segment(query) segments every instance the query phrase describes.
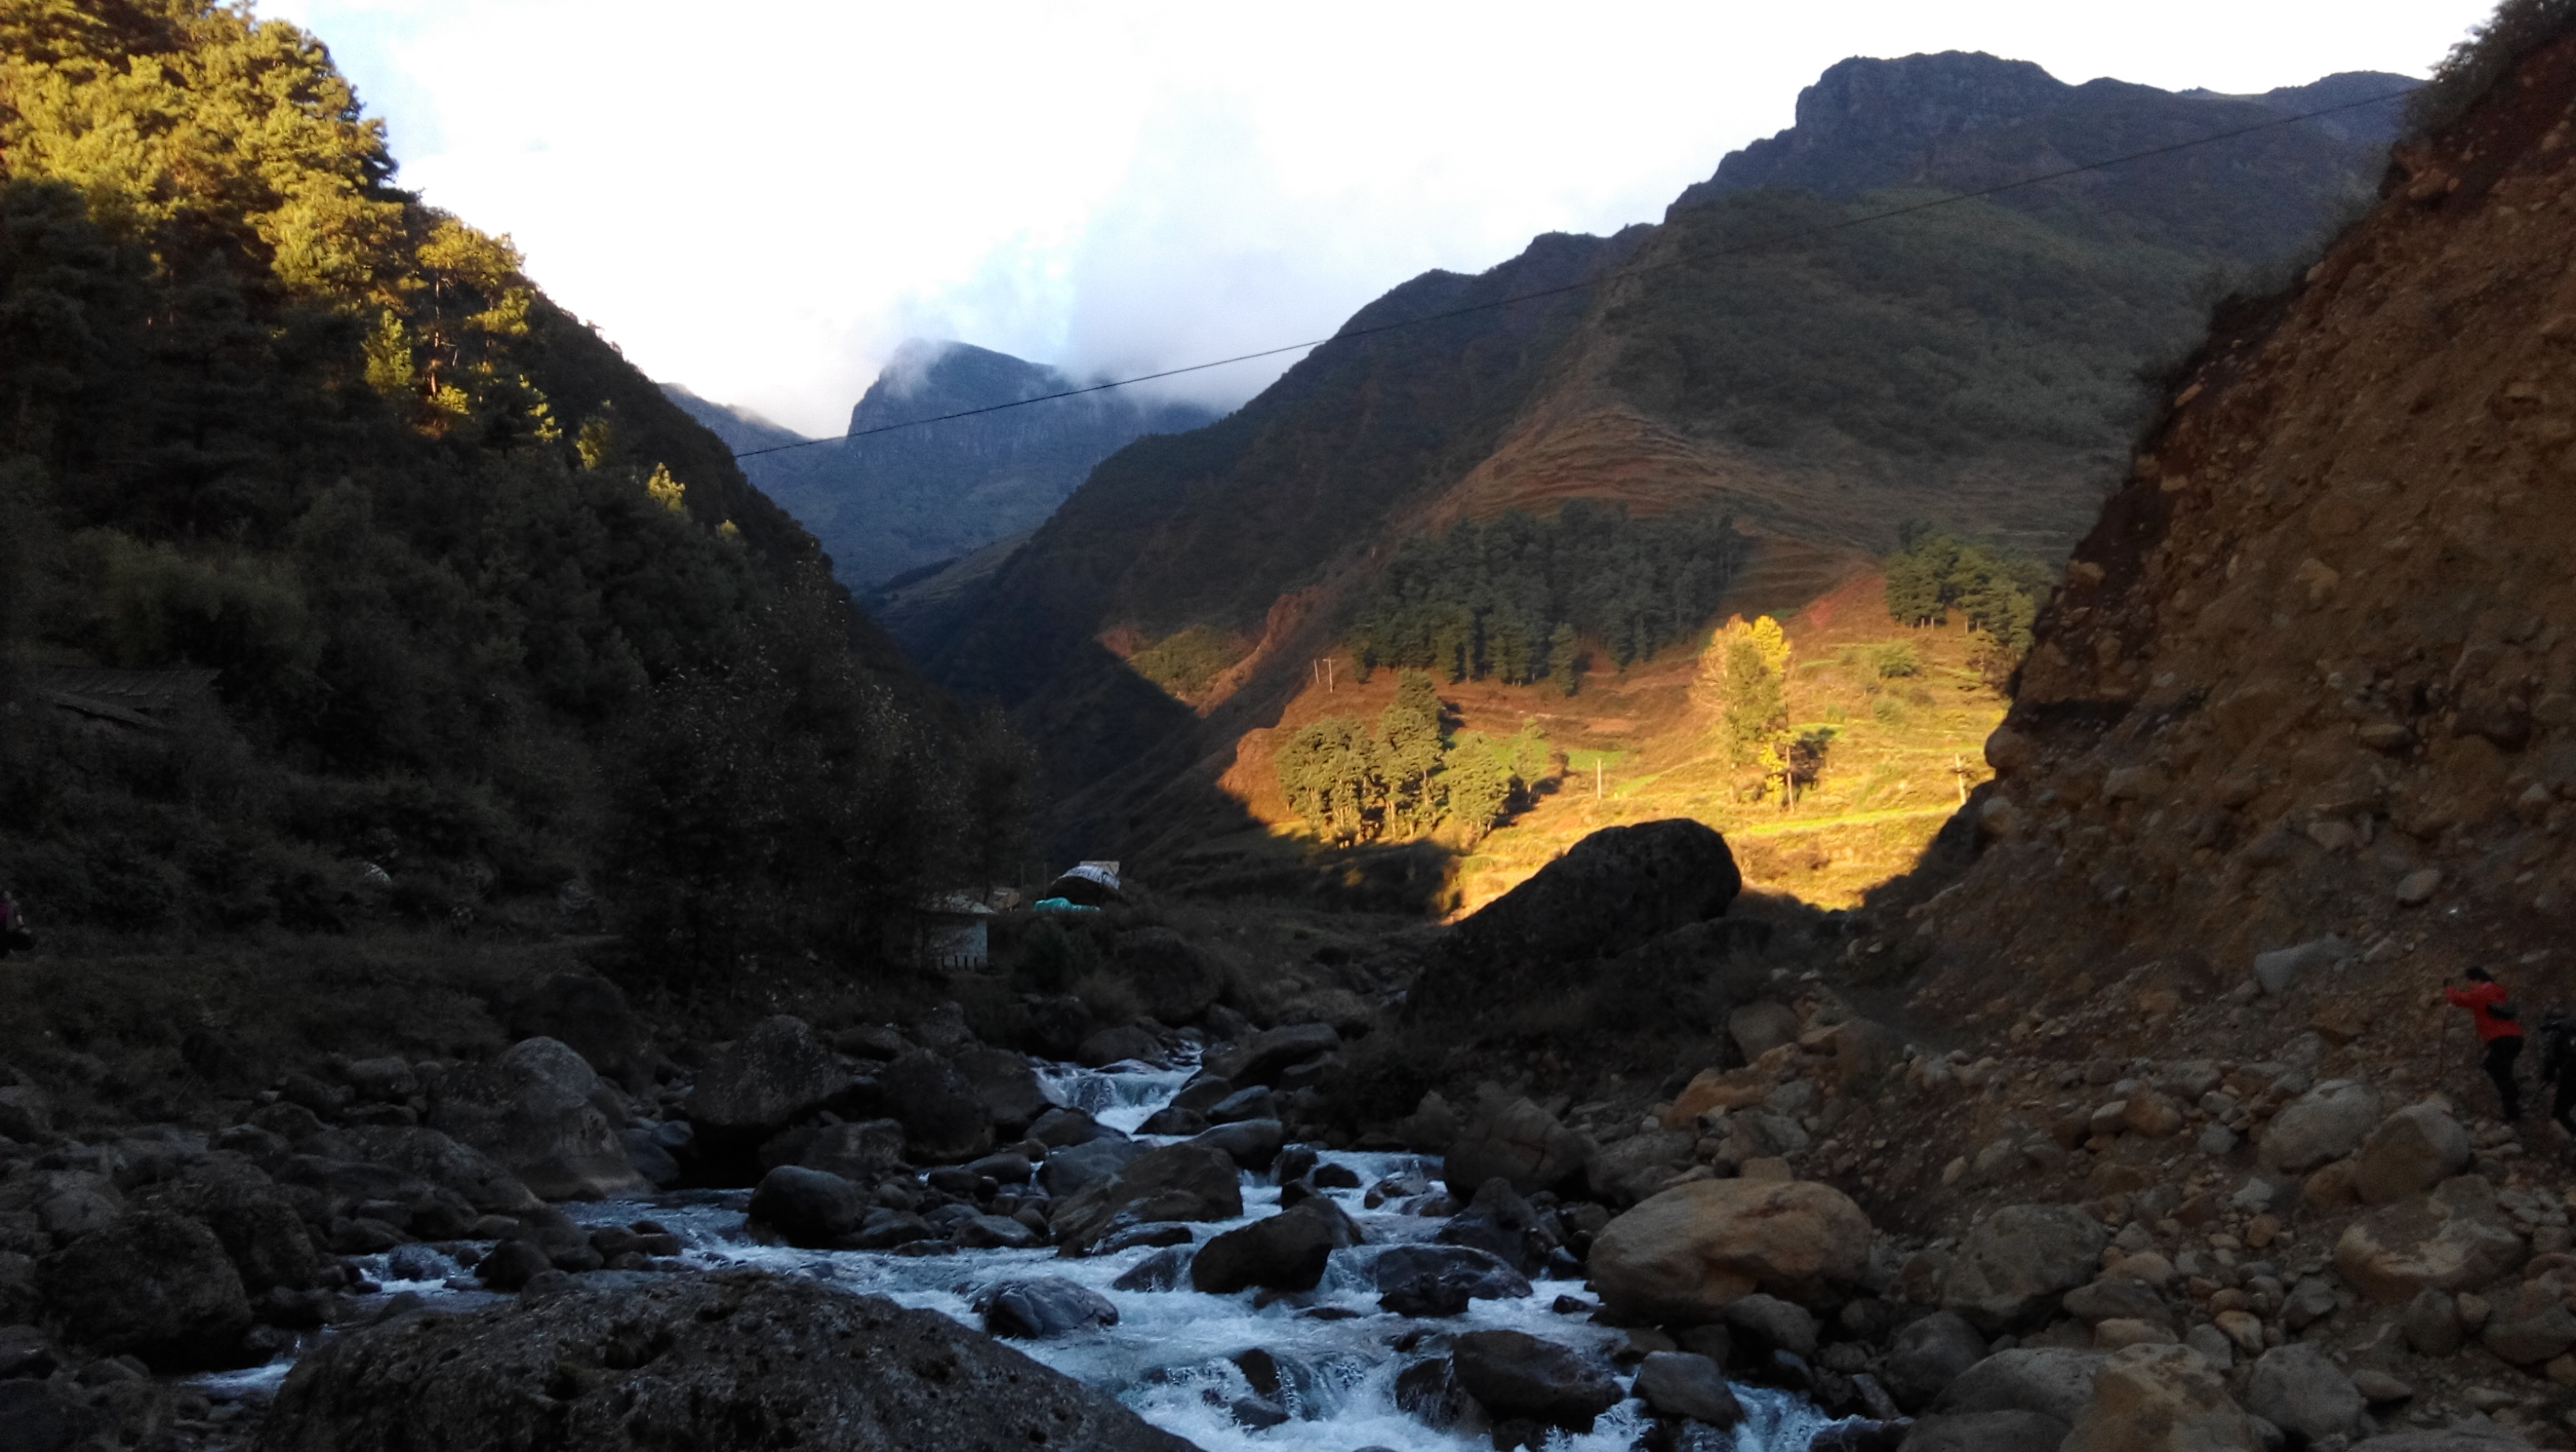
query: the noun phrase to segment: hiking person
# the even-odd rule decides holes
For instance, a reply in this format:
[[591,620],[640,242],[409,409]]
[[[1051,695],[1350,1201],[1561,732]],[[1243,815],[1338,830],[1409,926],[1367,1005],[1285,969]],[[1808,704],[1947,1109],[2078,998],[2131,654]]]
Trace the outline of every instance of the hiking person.
[[0,959],[5,959],[11,952],[31,950],[34,945],[34,938],[14,897],[4,889],[0,889]]
[[2540,1036],[2540,1071],[2543,1082],[2551,1086],[2554,1094],[2550,1117],[2576,1140],[2576,1023],[2564,1009],[2552,1008],[2543,1017]]
[[2500,1093],[2506,1123],[2518,1122],[2522,1113],[2520,1092],[2513,1068],[2522,1047],[2522,1031],[2517,1012],[2504,988],[2484,967],[2472,967],[2464,972],[2469,986],[2457,989],[2445,978],[2442,991],[2449,1004],[2469,1010],[2483,1049],[2481,1066]]

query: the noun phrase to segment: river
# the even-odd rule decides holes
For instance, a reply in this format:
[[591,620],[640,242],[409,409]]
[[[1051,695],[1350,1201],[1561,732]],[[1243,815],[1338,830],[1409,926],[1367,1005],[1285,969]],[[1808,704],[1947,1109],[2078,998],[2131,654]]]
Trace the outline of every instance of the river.
[[[566,1204],[565,1212],[588,1226],[652,1219],[681,1236],[684,1260],[696,1267],[748,1266],[808,1277],[982,1325],[970,1304],[978,1290],[1000,1280],[1053,1277],[1075,1281],[1115,1303],[1117,1324],[1054,1339],[1010,1343],[1046,1365],[1114,1395],[1151,1422],[1212,1452],[1348,1452],[1373,1446],[1396,1452],[1452,1452],[1492,1446],[1486,1427],[1473,1416],[1447,1429],[1431,1427],[1395,1404],[1395,1379],[1408,1364],[1442,1352],[1445,1336],[1505,1327],[1606,1354],[1623,1335],[1551,1306],[1580,1283],[1538,1280],[1527,1298],[1473,1301],[1463,1316],[1416,1320],[1380,1310],[1371,1266],[1385,1247],[1433,1239],[1441,1219],[1399,1213],[1399,1199],[1368,1209],[1365,1187],[1411,1172],[1437,1182],[1439,1163],[1417,1155],[1325,1151],[1320,1160],[1351,1169],[1362,1188],[1324,1191],[1362,1226],[1365,1244],[1335,1252],[1318,1289],[1256,1308],[1256,1291],[1214,1296],[1184,1288],[1160,1292],[1119,1290],[1112,1282],[1155,1251],[1149,1247],[1084,1259],[1059,1259],[1052,1249],[957,1251],[939,1254],[807,1250],[759,1244],[744,1229],[749,1190],[684,1192],[653,1200]],[[1195,1069],[1129,1063],[1102,1070],[1042,1065],[1041,1082],[1049,1098],[1130,1134],[1181,1089]],[[1831,1419],[1790,1392],[1739,1384],[1747,1419],[1736,1430],[1736,1452],[1802,1452]],[[1266,1429],[1243,1425],[1229,1409],[1257,1390],[1232,1358],[1255,1348],[1268,1352],[1283,1373],[1275,1398],[1291,1419]],[[458,1266],[452,1279],[401,1279],[380,1255],[363,1261],[390,1295],[411,1291],[436,1304],[459,1307],[503,1299],[476,1289]],[[1589,1434],[1554,1437],[1550,1452],[1625,1452],[1648,1424],[1633,1400],[1601,1417]],[[1189,1226],[1197,1242],[1277,1212],[1281,1187],[1264,1174],[1245,1173],[1241,1219]],[[209,1379],[208,1390],[236,1394],[275,1384],[283,1363]]]

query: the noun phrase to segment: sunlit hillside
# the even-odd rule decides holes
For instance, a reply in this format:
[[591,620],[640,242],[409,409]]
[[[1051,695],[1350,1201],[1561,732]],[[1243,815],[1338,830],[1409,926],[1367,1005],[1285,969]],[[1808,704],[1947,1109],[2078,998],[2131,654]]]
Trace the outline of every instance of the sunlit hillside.
[[[1913,629],[1892,622],[1884,606],[1884,578],[1874,573],[1849,580],[1784,621],[1791,645],[1787,700],[1794,729],[1832,728],[1822,772],[1787,806],[1776,789],[1755,796],[1757,771],[1728,764],[1710,702],[1693,694],[1699,651],[1678,647],[1625,672],[1590,674],[1572,698],[1548,682],[1512,687],[1489,680],[1439,684],[1461,731],[1545,743],[1532,754],[1554,763],[1527,806],[1476,844],[1456,866],[1455,911],[1468,911],[1502,894],[1587,833],[1606,825],[1686,815],[1723,830],[1752,882],[1828,907],[1853,904],[1866,888],[1909,866],[1968,789],[1988,775],[1981,746],[2006,706],[1972,662],[1980,642],[1958,625]],[[1274,765],[1275,748],[1300,726],[1331,716],[1373,717],[1396,698],[1397,673],[1381,670],[1360,684],[1344,659],[1292,701],[1278,726],[1246,735],[1222,784],[1278,837],[1303,837],[1305,829],[1279,788]],[[1911,647],[1912,673],[1883,675],[1889,646]]]

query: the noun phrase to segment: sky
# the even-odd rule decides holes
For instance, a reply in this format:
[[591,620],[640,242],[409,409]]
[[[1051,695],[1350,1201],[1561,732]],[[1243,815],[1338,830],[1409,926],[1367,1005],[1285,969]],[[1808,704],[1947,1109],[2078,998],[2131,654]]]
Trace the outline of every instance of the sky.
[[[1839,58],[1958,49],[2035,61],[2071,83],[2106,76],[2160,86],[2249,93],[2364,68],[2420,76],[2491,9],[2492,0],[2158,0],[2155,4],[2012,0],[1839,0],[1835,3],[1347,4],[885,4],[856,0],[256,0],[257,11],[319,34],[388,131],[405,187],[522,248],[530,275],[650,374],[815,435],[840,433],[851,405],[905,338],[956,338],[1097,377],[1146,372],[1324,336],[1372,297],[1431,267],[1480,272],[1549,230],[1604,233],[1660,214],[1730,150],[1790,125],[1797,91]],[[1221,407],[1241,402],[1295,360],[1290,356],[1218,369],[1169,386]]]

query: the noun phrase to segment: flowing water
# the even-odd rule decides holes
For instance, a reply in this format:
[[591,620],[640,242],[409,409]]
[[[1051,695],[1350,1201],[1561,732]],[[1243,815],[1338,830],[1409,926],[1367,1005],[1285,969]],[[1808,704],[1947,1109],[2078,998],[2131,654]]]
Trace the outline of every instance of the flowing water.
[[[1582,1350],[1608,1349],[1621,1335],[1550,1307],[1579,1284],[1536,1280],[1528,1298],[1473,1301],[1465,1315],[1420,1321],[1380,1311],[1371,1267],[1386,1246],[1431,1240],[1441,1220],[1363,1206],[1364,1189],[1324,1191],[1363,1227],[1365,1244],[1335,1252],[1318,1289],[1256,1308],[1256,1293],[1128,1292],[1111,1283],[1155,1250],[1059,1260],[1052,1249],[960,1251],[936,1255],[804,1250],[758,1244],[743,1231],[749,1191],[695,1192],[655,1200],[565,1205],[574,1219],[595,1225],[654,1219],[684,1239],[684,1260],[707,1269],[734,1264],[809,1276],[981,1326],[970,1304],[977,1290],[1001,1280],[1050,1277],[1072,1280],[1110,1299],[1120,1312],[1117,1324],[1051,1340],[1010,1343],[1050,1367],[1114,1394],[1148,1420],[1212,1452],[1349,1452],[1374,1445],[1400,1452],[1451,1452],[1492,1446],[1485,1427],[1473,1420],[1437,1430],[1396,1407],[1394,1379],[1411,1362],[1443,1352],[1447,1336],[1478,1329],[1515,1328]],[[1130,1134],[1186,1084],[1194,1069],[1130,1064],[1101,1071],[1043,1065],[1040,1080],[1049,1097]],[[1739,1385],[1747,1417],[1736,1433],[1737,1452],[1802,1452],[1831,1419],[1789,1392]],[[1255,1390],[1230,1358],[1256,1348],[1270,1352],[1284,1373],[1278,1400],[1292,1419],[1273,1428],[1247,1428],[1228,1410]],[[1633,1400],[1601,1417],[1592,1433],[1552,1439],[1551,1452],[1626,1452],[1645,1425]],[[1348,1167],[1365,1187],[1409,1171],[1437,1181],[1438,1163],[1407,1154],[1324,1152],[1321,1162]],[[1280,1187],[1263,1175],[1245,1175],[1241,1219],[1189,1226],[1197,1242],[1276,1212]],[[383,1279],[387,1294],[409,1291],[448,1305],[503,1299],[467,1289],[457,1281]],[[227,1378],[244,1391],[284,1375],[283,1363]],[[381,1275],[385,1257],[367,1263]]]

